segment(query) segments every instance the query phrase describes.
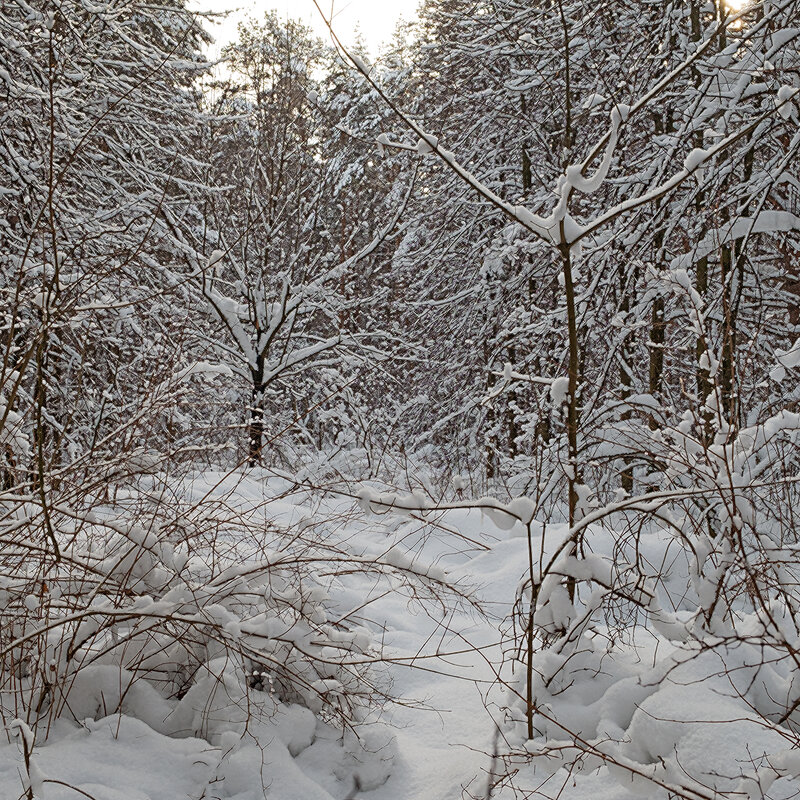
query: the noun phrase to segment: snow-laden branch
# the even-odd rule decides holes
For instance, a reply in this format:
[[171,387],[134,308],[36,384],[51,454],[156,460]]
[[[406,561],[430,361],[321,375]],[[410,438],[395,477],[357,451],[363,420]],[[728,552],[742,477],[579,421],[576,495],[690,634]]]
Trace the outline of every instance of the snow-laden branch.
[[[263,291],[250,291],[245,302],[240,302],[222,293],[218,287],[220,282],[211,277],[228,255],[224,250],[215,250],[209,257],[204,267],[197,266],[195,273],[200,275],[202,293],[212,311],[226,329],[250,371],[255,374],[268,356],[270,349],[282,331],[293,329],[298,317],[315,313],[325,301],[327,289],[363,260],[373,254],[399,224],[412,194],[416,179],[416,170],[405,194],[392,216],[371,240],[350,257],[323,271],[309,282],[293,285],[291,276],[295,262],[306,255],[304,250],[295,253],[289,266],[282,275],[280,292],[276,302],[268,303]],[[288,369],[344,342],[346,336],[337,335],[284,355],[274,367],[265,371],[267,384]],[[237,270],[241,277],[242,269]],[[319,263],[319,256],[314,263]]]
[[669,266],[674,270],[686,269],[696,262],[719,248],[736,240],[754,234],[800,231],[800,217],[786,211],[768,210],[760,212],[757,217],[739,217],[730,221],[720,228],[708,233],[691,253],[685,253],[673,259]]
[[[441,146],[437,137],[426,132],[393,101],[371,75],[367,65],[343,46],[318,3],[314,0],[334,42],[386,104],[418,138],[416,146],[394,141],[384,134],[377,138],[380,148],[393,147],[438,156],[458,177],[498,209],[546,243],[567,251],[587,236],[622,214],[659,199],[681,185],[708,161],[751,132],[763,121],[772,115],[772,111],[764,113],[756,121],[733,133],[711,148],[693,150],[687,158],[684,169],[643,195],[631,198],[610,209],[587,224],[580,224],[568,214],[570,196],[574,189],[586,193],[596,192],[607,178],[614,152],[618,143],[622,126],[637,112],[644,108],[698,60],[730,25],[743,17],[751,9],[743,9],[735,14],[727,13],[695,51],[630,106],[618,105],[612,110],[609,130],[598,142],[581,165],[570,165],[558,180],[557,187],[558,202],[549,216],[543,218],[524,206],[508,203],[457,161],[453,153]],[[770,4],[758,24],[761,28],[784,10],[785,4]],[[794,98],[795,92],[782,91],[777,99],[776,108],[780,114]],[[587,179],[583,174],[602,151],[603,159],[594,174]]]

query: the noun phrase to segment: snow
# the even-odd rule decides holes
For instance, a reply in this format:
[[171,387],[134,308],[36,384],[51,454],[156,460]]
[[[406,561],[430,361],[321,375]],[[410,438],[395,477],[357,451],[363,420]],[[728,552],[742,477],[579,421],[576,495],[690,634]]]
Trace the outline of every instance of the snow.
[[[591,178],[583,178],[584,165],[572,165],[567,167],[565,173],[567,185],[576,189],[585,194],[590,194],[597,191],[607,177],[613,155],[618,143],[620,125],[627,120],[631,108],[625,105],[615,105],[611,113],[611,129],[602,161]],[[566,241],[572,241],[575,236],[568,236]]]
[[761,212],[755,218],[742,216],[708,233],[693,248],[691,252],[672,259],[671,266],[679,283],[685,288],[690,289],[687,268],[701,258],[712,253],[722,245],[754,234],[800,231],[800,217],[787,211],[770,210]]
[[358,55],[354,53],[350,53],[349,56],[352,61],[358,70],[364,75],[369,75],[370,69],[366,62]]
[[584,109],[591,110],[597,107],[602,105],[607,102],[605,97],[598,93],[595,93],[588,96],[584,101],[581,107]]
[[569,390],[569,378],[565,376],[556,378],[552,382],[549,391],[550,397],[553,403],[554,407],[559,408],[567,401]]
[[[219,750],[205,741],[192,738],[179,739],[167,738],[136,718],[113,715],[82,725],[60,725],[48,746],[36,748],[36,760],[42,775],[37,797],[49,800],[72,800],[77,796],[76,789],[98,800],[165,800],[169,798],[196,797],[198,787],[209,784],[219,760]],[[0,797],[15,798],[20,794],[19,772],[22,768],[21,759],[14,746],[0,747]]]
[[416,146],[417,152],[423,155],[431,153],[439,146],[438,138],[428,134],[426,134],[419,139]]
[[[231,798],[243,800],[262,798],[266,787],[269,796],[287,800],[344,798],[354,791],[378,791],[377,796],[392,797],[381,788],[399,761],[419,762],[413,752],[425,737],[439,741],[444,754],[450,747],[440,732],[404,739],[412,752],[395,755],[398,737],[384,726],[369,722],[359,733],[361,744],[347,738],[306,707],[276,701],[271,694],[258,692],[248,697],[229,673],[226,658],[210,661],[194,678],[194,685],[178,703],[166,699],[141,677],[112,665],[87,665],[70,681],[67,710],[46,743],[35,742],[33,732],[21,721],[16,726],[36,752],[28,774],[21,770],[19,747],[13,742],[0,749],[0,796],[15,797],[28,781],[38,796],[61,799],[81,790],[100,800],[156,800],[186,797]],[[409,615],[402,595],[387,595],[372,611],[373,618],[397,620],[397,628],[383,633],[391,641],[390,652],[407,663],[437,626],[425,614]],[[259,480],[234,480],[237,493],[233,499],[212,473],[193,485],[198,496],[222,495],[246,511],[266,489]],[[399,541],[392,547],[381,546],[385,564],[444,580],[443,568],[432,565],[423,568],[421,554],[409,552]],[[275,521],[308,517],[304,502],[275,503],[272,508]],[[229,629],[232,615],[220,604],[205,605],[204,613]],[[356,528],[351,545],[357,549],[372,547],[375,535],[369,527]],[[437,766],[429,755],[419,763],[419,798],[430,781],[427,771]],[[340,681],[330,678],[316,681],[311,687],[316,693],[342,692]],[[353,577],[347,589],[355,598],[368,596],[370,580]],[[465,770],[471,757],[465,752],[449,773],[454,783]],[[369,632],[363,627],[348,638],[362,647],[369,646]],[[414,493],[402,496],[410,507],[420,504]],[[450,688],[453,700],[463,691],[458,681]],[[216,582],[236,580],[236,569]],[[138,603],[139,610],[153,608],[152,600]],[[408,665],[397,669],[409,675]]]
[[[400,703],[388,703],[352,732],[340,732],[309,706],[281,700],[273,693],[268,672],[252,674],[263,690],[246,693],[223,656],[202,666],[187,694],[176,702],[166,698],[141,677],[111,664],[87,666],[75,675],[65,699],[69,711],[56,723],[46,743],[20,720],[8,726],[30,743],[30,774],[23,767],[19,736],[0,748],[0,797],[16,797],[28,781],[37,797],[68,800],[79,790],[99,800],[166,800],[179,797],[236,800],[300,800],[337,800],[363,796],[372,800],[458,800],[466,789],[481,796],[488,780],[496,723],[509,743],[519,741],[531,762],[519,764],[518,785],[564,782],[565,798],[618,797],[617,791],[661,797],[650,779],[731,792],[757,779],[781,792],[796,789],[796,765],[783,737],[754,712],[779,693],[782,679],[771,678],[759,695],[748,652],[698,655],[679,648],[689,620],[671,611],[663,588],[650,604],[654,622],[672,642],[657,638],[607,660],[602,643],[590,633],[571,662],[543,652],[537,670],[557,677],[540,688],[543,715],[536,724],[546,737],[527,741],[518,731],[524,720],[513,696],[496,679],[499,672],[513,688],[505,629],[520,591],[530,597],[525,581],[529,531],[534,552],[563,553],[539,589],[537,624],[545,631],[580,624],[582,606],[571,601],[558,575],[609,585],[616,545],[612,530],[593,529],[593,552],[579,559],[565,549],[565,525],[544,527],[534,520],[535,502],[522,496],[504,504],[489,496],[436,511],[436,536],[411,537],[409,512],[433,514],[421,495],[363,487],[356,502],[368,513],[348,515],[349,523],[335,532],[336,544],[393,569],[462,586],[485,613],[468,604],[445,609],[413,602],[401,591],[382,591],[367,572],[344,575],[335,587],[315,589],[314,600],[369,608],[362,627],[338,638],[367,647],[371,635],[381,640],[385,662],[382,679]],[[336,517],[354,507],[354,500],[305,492],[285,495],[285,481],[261,480],[257,472],[227,477],[210,472],[192,479],[191,496],[220,499],[246,513],[266,500],[274,524]],[[649,563],[673,562],[665,580],[685,594],[691,571],[671,554],[673,540],[656,532],[643,537],[638,546]],[[618,764],[611,769],[600,760],[574,773],[568,729],[590,739]],[[218,602],[203,609],[240,638],[257,625],[233,623],[231,612]],[[594,680],[575,685],[570,701],[558,702],[574,675],[604,665]],[[318,678],[310,689],[332,695],[345,691],[340,679]],[[219,574],[218,587],[239,580],[240,567]],[[582,484],[576,487],[588,511],[591,491]],[[595,608],[602,594],[594,593],[585,608]],[[498,798],[513,798],[501,787]]]
[[776,359],[782,368],[792,369],[800,365],[800,339],[798,339],[790,349],[786,351],[778,351],[776,354]]
[[800,89],[784,85],[780,87],[777,94],[776,103],[780,116],[784,119],[788,120],[797,115],[797,111],[792,102],[800,93]]
[[688,172],[695,171],[708,158],[709,154],[707,150],[700,148],[694,148],[686,157],[684,161],[684,169]]

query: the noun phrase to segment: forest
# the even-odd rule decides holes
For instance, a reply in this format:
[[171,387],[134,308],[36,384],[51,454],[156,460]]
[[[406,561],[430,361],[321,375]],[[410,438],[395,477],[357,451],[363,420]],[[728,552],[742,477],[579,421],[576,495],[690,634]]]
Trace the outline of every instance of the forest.
[[180,0],[0,0],[0,797],[10,800],[625,800],[790,800],[800,793],[800,428],[800,0],[426,0],[377,55],[342,42],[331,9],[315,2],[329,36],[268,10],[244,21],[217,63],[209,58],[211,19]]

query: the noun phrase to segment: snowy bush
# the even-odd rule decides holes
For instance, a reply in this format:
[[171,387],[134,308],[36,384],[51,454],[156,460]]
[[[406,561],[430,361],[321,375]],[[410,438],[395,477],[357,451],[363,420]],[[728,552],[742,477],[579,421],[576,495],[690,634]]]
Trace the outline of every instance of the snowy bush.
[[604,766],[630,791],[693,798],[740,793],[761,798],[775,784],[776,797],[794,788],[798,774],[791,753],[799,745],[800,722],[797,683],[798,538],[791,511],[799,500],[793,478],[800,416],[785,411],[731,435],[719,402],[720,384],[712,377],[706,415],[685,414],[680,428],[663,431],[655,456],[668,466],[661,488],[590,509],[568,530],[527,522],[532,551],[529,575],[520,585],[510,642],[514,676],[509,685],[513,699],[503,722],[509,771],[496,777],[512,791],[528,786],[557,785],[559,768],[577,776]]
[[[313,745],[337,754],[342,785],[368,787],[384,780],[391,753],[388,737],[363,724],[389,687],[374,666],[378,656],[364,627],[327,597],[339,574],[392,566],[372,567],[320,538],[316,523],[274,524],[263,501],[251,500],[241,507],[230,506],[230,491],[218,492],[219,483],[237,484],[235,476],[171,483],[157,473],[129,484],[113,503],[72,491],[59,492],[46,510],[32,498],[7,493],[1,499],[3,514],[2,596],[0,650],[0,697],[4,722],[28,726],[32,743],[39,745],[61,719],[84,724],[114,715],[134,716],[158,732],[173,737],[201,737],[228,754],[219,797],[235,796],[237,762],[263,758],[246,750],[268,747],[274,738],[292,759]],[[256,498],[261,483],[251,481],[246,485]],[[58,555],[51,550],[50,534],[59,544]]]

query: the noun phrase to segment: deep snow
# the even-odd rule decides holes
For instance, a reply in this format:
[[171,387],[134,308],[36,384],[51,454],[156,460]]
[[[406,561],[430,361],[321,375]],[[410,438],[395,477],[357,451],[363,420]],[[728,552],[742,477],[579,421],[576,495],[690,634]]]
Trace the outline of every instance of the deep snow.
[[[356,571],[337,578],[330,591],[333,608],[363,608],[364,624],[381,644],[386,663],[376,668],[397,701],[384,706],[361,731],[363,748],[301,706],[275,702],[267,692],[250,693],[260,706],[257,723],[244,724],[247,715],[234,691],[198,696],[201,707],[193,705],[192,690],[177,708],[138,682],[121,703],[122,712],[103,713],[120,705],[121,679],[111,666],[92,673],[91,685],[74,687],[69,706],[76,721],[58,720],[44,745],[41,732],[34,751],[33,788],[36,798],[114,800],[260,800],[265,797],[275,800],[455,800],[463,796],[486,797],[492,769],[499,774],[504,763],[491,757],[494,748],[527,747],[516,735],[520,722],[498,675],[511,683],[509,621],[518,586],[528,561],[528,543],[520,522],[507,531],[494,524],[495,517],[470,508],[426,515],[365,514],[351,496],[289,490],[286,482],[255,472],[243,475],[206,474],[181,487],[193,501],[222,502],[241,513],[263,514],[264,523],[290,528],[320,525],[327,539],[359,557],[407,563],[422,573],[443,575],[473,602],[422,603],[407,596],[389,577],[379,580]],[[784,800],[797,794],[799,782],[791,774],[743,783],[740,776],[764,765],[763,755],[779,753],[787,761],[793,740],[768,727],[740,696],[747,693],[713,653],[691,658],[655,634],[608,670],[590,677],[577,703],[559,708],[559,718],[588,737],[607,739],[607,753],[667,782],[681,775],[713,791]],[[666,793],[633,773],[589,759],[560,771],[557,758],[552,768],[514,760],[515,784],[534,796],[601,800],[631,796],[666,797]],[[18,741],[10,732],[8,744],[0,747],[0,798],[21,798],[26,778]],[[651,560],[667,564],[670,544],[644,539]],[[741,655],[742,680],[755,684],[745,651]],[[673,558],[665,572],[686,579],[679,558]],[[526,796],[507,784],[492,796],[503,798]],[[210,734],[205,739],[186,733],[204,729],[192,715],[201,714]],[[547,531],[556,542],[563,533],[556,525]]]

